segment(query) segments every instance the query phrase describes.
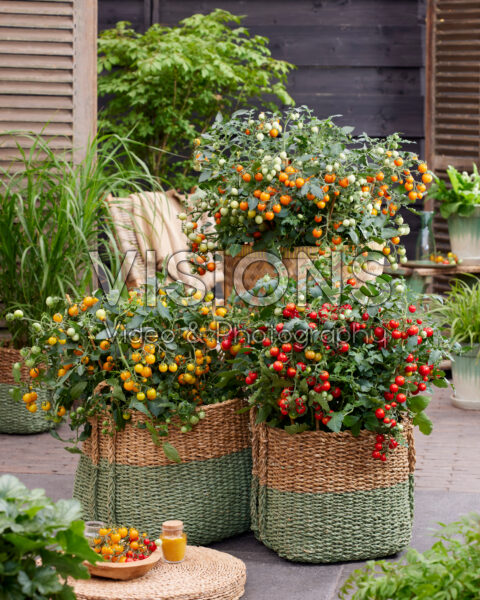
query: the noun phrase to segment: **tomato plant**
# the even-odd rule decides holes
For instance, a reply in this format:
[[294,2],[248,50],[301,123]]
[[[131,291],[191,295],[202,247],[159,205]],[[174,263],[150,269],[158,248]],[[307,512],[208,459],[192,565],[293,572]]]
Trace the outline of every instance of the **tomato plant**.
[[190,213],[180,215],[192,254],[192,262],[200,275],[205,272],[204,264],[215,265],[215,250],[223,250],[235,257],[245,244],[276,253],[282,248],[290,250],[299,246],[317,246],[321,255],[327,257],[339,250],[349,255],[375,241],[382,246],[382,253],[396,270],[398,262],[406,262],[405,250],[400,244],[400,236],[409,234],[409,227],[398,213],[401,208],[421,198],[427,188],[423,180],[430,175],[425,164],[414,153],[401,150],[404,142],[397,133],[382,139],[373,139],[364,134],[358,137],[352,136],[350,127],[338,127],[331,118],[320,121],[306,106],[275,113],[250,110],[237,111],[228,121],[219,117],[213,126],[198,139],[195,157],[199,178],[199,188],[193,199],[193,207]]
[[[243,341],[235,336],[235,343],[218,348],[219,336],[233,331],[229,320],[232,311],[213,305],[213,293],[204,296],[199,292],[187,294],[182,284],[174,283],[159,288],[151,299],[137,291],[131,291],[126,299],[103,295],[85,296],[77,302],[70,299],[49,298],[50,313],[44,315],[40,321],[30,321],[34,345],[21,351],[30,373],[31,383],[22,395],[19,387],[12,390],[20,402],[20,396],[29,411],[43,410],[47,419],[57,422],[69,418],[72,429],[77,432],[76,441],[84,439],[90,432],[88,417],[110,413],[117,429],[123,429],[131,419],[132,411],[139,411],[146,416],[146,424],[155,442],[161,443],[160,438],[167,435],[169,427],[179,427],[184,434],[206,416],[201,405],[216,403],[238,396],[242,393],[234,379],[225,387],[219,388],[216,381],[222,369],[225,355],[233,357],[239,350]],[[38,406],[36,389],[41,386],[51,391],[50,400]],[[105,419],[103,433],[110,433],[110,421]],[[15,370],[19,381],[20,363]]]
[[[279,304],[257,308],[249,306],[244,315],[249,348],[248,353],[243,350],[233,360],[233,369],[243,374],[249,391],[249,404],[258,410],[257,421],[282,428],[291,434],[307,430],[350,431],[356,436],[363,428],[378,433],[372,457],[383,461],[403,440],[403,421],[410,417],[423,433],[430,434],[432,424],[425,412],[430,398],[422,393],[431,392],[432,386],[447,387],[446,375],[438,366],[443,357],[449,356],[449,343],[429,325],[428,316],[419,305],[413,305],[400,279],[395,285],[389,275],[383,275],[356,292],[348,285],[329,301],[320,293],[305,302],[293,301],[287,297]],[[387,283],[391,285],[390,295],[378,304],[373,304],[374,292]],[[371,298],[364,297],[363,289]]]

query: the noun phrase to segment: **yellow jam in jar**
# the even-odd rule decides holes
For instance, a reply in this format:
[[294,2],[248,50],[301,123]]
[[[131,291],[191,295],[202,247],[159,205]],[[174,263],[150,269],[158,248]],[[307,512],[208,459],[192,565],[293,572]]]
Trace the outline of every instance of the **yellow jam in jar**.
[[178,520],[173,520],[171,521],[167,521],[162,524],[162,533],[160,537],[162,544],[163,555],[165,560],[170,563],[178,563],[183,561],[185,557],[187,542],[187,537],[183,529],[183,522]]

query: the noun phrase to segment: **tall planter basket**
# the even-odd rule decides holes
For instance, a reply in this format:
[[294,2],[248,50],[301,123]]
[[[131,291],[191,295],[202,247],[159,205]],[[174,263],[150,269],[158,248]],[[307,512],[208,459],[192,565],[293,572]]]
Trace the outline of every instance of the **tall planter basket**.
[[168,460],[161,447],[155,445],[148,430],[133,427],[146,419],[142,413],[133,413],[131,425],[111,436],[102,434],[104,417],[92,418],[92,436],[85,441],[75,480],[74,495],[82,504],[85,518],[103,521],[110,524],[123,524],[136,527],[152,536],[160,535],[162,521],[179,518],[184,522],[190,543],[202,545],[247,531],[250,526],[251,452],[251,441],[247,414],[237,414],[243,403],[239,400],[230,400],[223,403],[201,406],[207,416],[190,432],[183,434],[171,426],[168,438],[160,438],[176,448],[183,462],[178,464]]
[[253,432],[252,452],[253,457],[252,498],[251,509],[252,527],[257,538],[284,558],[297,562],[322,563],[371,559],[391,555],[403,549],[410,541],[413,516],[413,475],[415,460],[412,427],[409,422],[404,425],[409,448],[398,446],[385,463],[371,459],[371,454],[375,441],[375,434],[363,430],[356,439],[350,432],[331,433],[321,432],[307,432],[291,435],[280,429],[268,427],[264,424],[257,425],[252,422]]
[[[19,434],[30,434],[43,432],[48,430],[52,427],[52,423],[46,420],[41,412],[31,413],[27,410],[24,403],[14,401],[9,391],[13,387],[17,385],[13,377],[12,371],[14,363],[20,362],[22,358],[19,351],[15,349],[1,347],[0,350],[0,433]],[[37,390],[38,396],[37,404],[47,397],[47,393],[43,390]],[[28,381],[28,370],[22,367],[21,378],[24,382]]]

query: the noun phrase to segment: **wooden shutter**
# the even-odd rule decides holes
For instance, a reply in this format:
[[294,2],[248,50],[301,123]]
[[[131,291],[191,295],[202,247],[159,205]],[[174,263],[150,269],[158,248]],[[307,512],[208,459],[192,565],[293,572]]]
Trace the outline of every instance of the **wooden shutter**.
[[463,169],[471,169],[472,163],[480,161],[480,2],[476,0],[430,0],[428,9],[427,36],[427,65],[426,150],[433,169],[445,170],[450,164]]
[[[96,71],[97,0],[0,0],[0,132],[15,130],[42,132],[56,148],[70,150],[76,162],[81,159],[88,140],[96,132],[96,108],[97,102]],[[10,164],[16,157],[15,139],[2,136],[0,140],[0,165]],[[22,137],[21,145],[29,145]]]
[[[461,170],[472,170],[472,163],[480,163],[480,0],[428,0],[426,39],[426,106],[425,115],[426,137],[426,153],[429,165],[439,177],[446,179],[446,168],[451,165]],[[440,217],[438,210],[435,210],[434,230],[437,249],[444,254],[450,250],[447,222]],[[448,287],[448,277],[438,276],[435,281],[438,292]]]

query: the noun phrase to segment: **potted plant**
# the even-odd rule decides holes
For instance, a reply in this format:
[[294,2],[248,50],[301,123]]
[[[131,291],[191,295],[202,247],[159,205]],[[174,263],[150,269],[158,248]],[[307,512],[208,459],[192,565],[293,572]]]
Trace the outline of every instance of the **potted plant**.
[[[85,518],[114,523],[127,523],[158,537],[162,521],[173,518],[183,519],[192,543],[203,544],[248,530],[251,469],[251,447],[247,415],[237,414],[242,405],[240,386],[234,377],[226,387],[218,387],[218,378],[225,369],[223,355],[234,356],[243,344],[242,338],[232,333],[231,342],[217,350],[217,337],[226,327],[227,308],[213,308],[211,292],[202,302],[202,294],[186,295],[181,284],[170,284],[146,296],[132,290],[124,300],[112,295],[87,296],[78,302],[56,300],[51,314],[33,323],[35,345],[26,351],[26,359],[34,363],[30,370],[33,386],[44,386],[51,391],[52,401],[45,413],[47,419],[57,422],[69,416],[72,429],[76,432],[73,443],[84,442],[73,494],[82,502]],[[132,495],[132,481],[137,492]]]
[[[346,264],[352,264],[360,253],[375,247],[377,262],[387,258],[396,270],[398,261],[405,262],[405,249],[399,245],[401,236],[410,232],[398,210],[422,197],[432,177],[425,163],[412,153],[401,150],[402,140],[396,133],[383,140],[372,139],[365,135],[355,138],[350,133],[353,128],[336,126],[332,119],[318,120],[307,107],[289,109],[283,113],[239,111],[226,121],[219,116],[212,128],[199,138],[195,156],[199,179],[199,189],[192,199],[194,204],[189,214],[180,215],[192,254],[192,263],[199,274],[215,270],[215,251],[225,251],[226,280],[236,264],[232,260],[254,250],[265,251],[295,259],[301,247],[310,257],[344,253]],[[264,268],[251,277],[251,285],[266,272]],[[290,275],[294,274],[287,263]]]
[[463,262],[478,262],[480,258],[480,175],[474,163],[472,173],[460,172],[451,165],[447,170],[450,186],[436,176],[434,184],[428,192],[429,197],[438,200],[440,204],[440,212],[443,218],[447,219],[452,250]]
[[83,561],[94,563],[100,560],[98,555],[91,549],[84,535],[84,524],[80,519],[81,508],[76,500],[61,500],[55,503],[45,496],[43,490],[29,490],[13,475],[1,475],[0,480],[0,517],[2,524],[0,535],[0,551],[2,558],[2,568],[0,572],[0,590],[3,598],[50,600],[58,600],[76,597],[66,578],[89,579],[89,572]]
[[[252,415],[253,438],[252,527],[258,539],[283,557],[295,561],[316,563],[366,559],[393,554],[407,545],[410,539],[413,514],[413,473],[415,462],[413,426],[418,426],[423,433],[430,434],[432,425],[425,412],[430,399],[425,394],[433,385],[448,386],[438,365],[446,349],[446,341],[435,332],[419,309],[406,299],[403,284],[392,285],[390,296],[377,305],[367,304],[347,286],[335,299],[326,300],[321,294],[307,303],[293,300],[249,312],[246,329],[255,341],[249,354],[241,353],[234,359],[234,367],[246,376]],[[391,277],[383,275],[376,279],[386,283]],[[376,287],[368,284],[368,291]]]
[[439,325],[447,329],[456,345],[455,349],[452,355],[452,373],[455,393],[452,397],[453,405],[463,409],[480,410],[479,390],[480,382],[480,281],[473,276],[470,280],[455,280],[450,291],[446,293],[445,297],[435,297],[430,311],[439,321]]
[[[12,373],[12,366],[21,360],[20,349],[32,341],[22,315],[26,313],[39,320],[51,296],[84,292],[92,282],[93,272],[90,251],[97,250],[99,236],[108,241],[113,241],[111,221],[105,199],[111,191],[127,189],[141,190],[147,180],[154,188],[154,180],[127,147],[128,143],[120,138],[103,136],[92,141],[81,164],[73,165],[69,156],[60,152],[40,136],[29,134],[19,136],[18,132],[7,132],[3,135],[16,135],[21,158],[12,170],[4,167],[0,169],[0,195],[2,208],[0,212],[0,317],[5,319],[10,338],[6,346],[0,345],[0,431],[6,433],[31,433],[43,431],[52,424],[36,414],[37,404],[29,403],[30,412],[26,413],[21,405],[12,401],[10,391],[17,383]],[[113,270],[119,265],[113,244],[104,248]],[[28,364],[26,370],[16,370],[16,378],[28,381]],[[41,391],[39,400],[48,401]]]

